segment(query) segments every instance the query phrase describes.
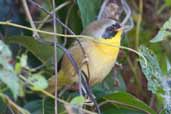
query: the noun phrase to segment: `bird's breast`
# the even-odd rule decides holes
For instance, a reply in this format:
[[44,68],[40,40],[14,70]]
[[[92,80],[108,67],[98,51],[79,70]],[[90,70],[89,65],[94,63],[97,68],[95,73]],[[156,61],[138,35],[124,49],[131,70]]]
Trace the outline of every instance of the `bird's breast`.
[[[120,41],[115,41],[112,45],[116,45],[116,47],[113,47],[110,45],[103,44],[95,42],[88,43],[89,46],[87,47],[86,45],[86,51],[88,58],[89,69],[90,75],[89,80],[91,85],[93,85],[97,83],[102,81],[107,75],[111,70],[114,65],[115,62],[118,55],[119,50],[118,46],[120,45]],[[83,71],[87,72],[86,67],[83,67]],[[109,43],[111,44],[111,42]]]

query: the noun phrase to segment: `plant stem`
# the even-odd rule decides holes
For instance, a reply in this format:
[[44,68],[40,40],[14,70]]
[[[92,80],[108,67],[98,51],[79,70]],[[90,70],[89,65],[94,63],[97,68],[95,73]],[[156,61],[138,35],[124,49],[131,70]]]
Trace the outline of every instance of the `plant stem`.
[[15,27],[22,28],[26,30],[34,31],[45,34],[50,35],[54,35],[63,37],[72,38],[78,38],[76,37],[82,38],[84,39],[93,41],[97,43],[106,45],[107,46],[111,46],[113,47],[122,49],[130,51],[134,53],[143,58],[144,61],[147,66],[147,61],[146,59],[142,54],[135,50],[134,49],[123,46],[116,46],[112,44],[105,43],[96,39],[94,39],[94,38],[90,36],[80,35],[68,35],[57,33],[49,32],[41,30],[35,29],[25,26],[9,22],[10,21],[6,21],[4,22],[0,21],[0,25],[7,25]]
[[[34,23],[31,15],[28,7],[27,2],[26,0],[22,0],[23,6],[27,16],[30,24],[33,29],[36,29],[36,27]],[[38,36],[33,38],[35,38],[39,37],[38,32],[37,31],[33,31],[33,36]]]
[[135,45],[135,49],[138,49],[139,43],[140,36],[139,38],[140,34],[140,29],[142,20],[143,8],[143,0],[139,0],[139,11],[137,24],[136,29],[136,34]]
[[[141,27],[142,20],[143,10],[143,0],[139,0],[139,11],[137,23],[136,29],[136,33],[135,46],[136,51],[137,50],[139,45],[140,37],[140,33],[141,29],[140,31]],[[137,84],[138,90],[139,90],[138,93],[142,90],[141,84],[142,86],[141,81],[141,75],[138,64],[137,60],[135,60],[134,63],[135,68],[137,72],[136,73],[135,79]]]
[[[57,39],[55,34],[54,36],[54,61],[55,65],[54,63],[55,77],[55,101],[54,99],[55,105],[55,114],[58,114],[58,103],[56,102],[58,97],[58,92],[57,88],[58,82],[58,77],[57,79],[58,75],[58,70],[57,69],[58,67],[57,58],[58,60],[57,56],[58,52],[57,54],[57,44],[56,46],[57,42]],[[56,33],[57,32],[56,27],[56,14],[55,9],[56,5],[55,4],[55,0],[52,0],[52,4],[53,10],[54,11],[53,14],[53,25],[54,33]]]

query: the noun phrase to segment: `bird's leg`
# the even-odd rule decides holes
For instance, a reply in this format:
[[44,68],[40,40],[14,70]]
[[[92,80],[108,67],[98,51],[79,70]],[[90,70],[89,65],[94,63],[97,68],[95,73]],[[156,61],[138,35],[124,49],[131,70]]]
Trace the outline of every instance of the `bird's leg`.
[[96,98],[93,93],[90,87],[89,82],[89,78],[90,74],[89,70],[89,66],[88,62],[89,62],[86,52],[84,56],[86,57],[82,60],[82,63],[80,68],[80,70],[82,66],[83,67],[86,63],[87,68],[88,76],[86,75],[84,71],[82,71],[81,80],[82,83],[81,84],[82,93],[84,93],[84,94],[87,98],[87,102],[86,100],[85,104],[90,106],[95,105],[96,111],[97,109],[98,114],[101,114],[101,112],[97,103],[95,99],[96,99]]
[[89,60],[87,55],[85,51],[84,55],[84,59],[82,61],[81,66],[82,68],[85,64],[87,68],[87,72],[88,74],[86,76],[88,83],[89,81],[90,74],[89,65]]
[[84,93],[85,91],[85,96],[86,94],[88,98],[87,99],[88,102],[86,102],[90,105],[92,105],[92,103],[93,103],[95,107],[98,114],[102,114],[101,113],[99,106],[96,101],[95,98],[96,100],[96,98],[93,93],[92,90],[89,85],[87,80],[86,75],[83,71],[82,74],[84,75],[81,75],[82,79],[82,81],[81,79],[82,83],[83,89],[82,87],[83,91]]

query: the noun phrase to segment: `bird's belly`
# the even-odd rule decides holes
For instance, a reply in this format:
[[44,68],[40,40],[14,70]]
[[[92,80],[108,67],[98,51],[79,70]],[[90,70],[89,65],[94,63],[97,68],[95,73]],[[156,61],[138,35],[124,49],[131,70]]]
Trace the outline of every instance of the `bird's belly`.
[[[89,80],[90,85],[93,85],[100,82],[104,80],[104,79],[111,70],[114,65],[115,62],[118,54],[119,50],[118,48],[111,48],[110,46],[110,49],[108,48],[109,51],[107,51],[103,52],[100,48],[93,48],[93,51],[88,49],[86,50],[90,52],[86,53],[88,54],[89,72],[90,72]],[[83,68],[83,70],[87,69],[85,68],[87,67]]]

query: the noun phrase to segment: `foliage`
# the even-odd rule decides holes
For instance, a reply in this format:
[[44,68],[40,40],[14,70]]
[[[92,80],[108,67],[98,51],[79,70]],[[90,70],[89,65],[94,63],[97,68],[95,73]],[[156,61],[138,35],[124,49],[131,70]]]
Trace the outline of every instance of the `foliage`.
[[[170,0],[151,0],[147,1],[139,0],[138,2],[126,0],[131,8],[133,20],[135,24],[134,28],[127,34],[123,36],[122,45],[138,51],[147,60],[147,65],[144,61],[144,59],[131,52],[120,49],[120,53],[117,60],[122,65],[116,65],[114,68],[104,81],[92,87],[92,96],[103,114],[157,114],[159,111],[162,114],[167,114],[171,113],[171,90],[170,92],[171,82],[170,74],[171,68],[171,48],[170,44],[171,28],[171,18],[169,14],[171,13],[171,4]],[[48,84],[48,78],[54,75],[54,51],[53,44],[44,43],[39,40],[35,39],[35,33],[32,37],[32,32],[20,28],[16,28],[4,25],[0,25],[0,106],[1,114],[11,113],[22,114],[55,114],[55,103],[54,96],[46,91]],[[74,32],[78,34],[90,23],[95,20],[101,7],[103,0],[72,0],[66,1],[60,0],[56,0],[56,8],[57,19],[59,19]],[[58,111],[60,114],[72,112],[76,113],[79,112],[78,108],[82,108],[82,111],[87,111],[90,113],[95,113],[95,107],[90,98],[86,96],[80,96],[73,86],[74,90],[66,90],[65,88],[58,92]],[[17,0],[9,0],[5,2],[0,1],[0,21],[8,21],[18,23],[24,26],[33,28],[30,24],[30,19],[28,19],[25,10],[23,9],[22,2]],[[32,2],[28,2],[31,15],[36,26],[41,30],[53,32],[53,12],[51,14],[48,19],[44,20],[48,11],[52,11],[52,2],[48,0],[37,0],[40,6],[36,7]],[[65,51],[69,53],[67,49],[72,45],[73,40],[67,39],[67,43],[62,37],[58,37],[58,44],[65,49]],[[63,50],[58,47],[57,50],[57,57],[58,69],[60,69],[61,60],[64,54]],[[72,34],[63,28],[61,24],[57,23],[56,25],[57,33],[68,34]],[[39,33],[41,40],[52,42],[52,36]],[[124,17],[123,13],[120,18]],[[112,1],[117,2],[114,0],[109,0]]]
[[[20,90],[19,87],[20,89],[19,84],[19,80],[15,73],[13,68],[12,65],[13,64],[10,64],[11,59],[12,61],[12,56],[11,52],[8,47],[9,46],[5,45],[1,40],[0,43],[0,68],[1,66],[0,71],[0,81],[7,85],[8,89],[9,87],[12,92],[15,99],[17,98],[20,92],[18,91]],[[0,83],[1,85],[3,84],[1,83]]]
[[113,94],[109,94],[109,95],[102,97],[109,102],[111,102],[111,103],[115,105],[113,106],[120,105],[124,105],[121,107],[126,107],[131,110],[131,108],[134,109],[138,109],[136,110],[142,111],[148,113],[155,114],[155,112],[149,107],[141,101],[133,96],[127,93],[123,92],[114,92]]
[[[86,0],[88,1],[81,0],[77,0],[78,6],[80,10],[81,18],[83,24],[83,28],[84,27],[94,20],[95,20],[96,16],[98,12],[99,7],[100,9],[101,0],[96,0],[90,1]],[[95,6],[97,7],[94,7]]]
[[162,82],[161,83],[163,75],[160,67],[156,57],[153,52],[148,49],[148,48],[144,46],[140,46],[139,50],[147,60],[147,66],[142,59],[140,59],[140,63],[142,70],[145,75],[147,80],[148,80],[148,89],[151,91],[155,94],[156,94],[160,91]]
[[156,42],[160,42],[168,37],[170,37],[171,35],[171,18],[170,16],[169,20],[164,23],[163,27],[161,27],[159,32],[158,33],[151,41],[151,42],[155,43]]

